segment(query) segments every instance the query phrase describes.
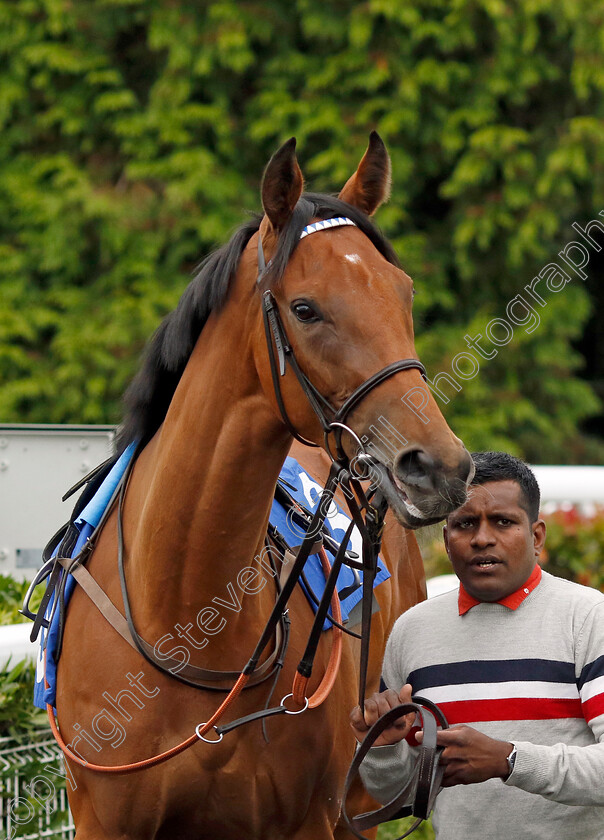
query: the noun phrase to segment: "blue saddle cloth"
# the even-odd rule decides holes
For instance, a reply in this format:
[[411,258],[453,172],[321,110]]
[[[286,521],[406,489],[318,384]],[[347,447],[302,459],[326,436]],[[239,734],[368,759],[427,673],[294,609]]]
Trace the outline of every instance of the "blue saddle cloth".
[[[101,520],[104,512],[135,450],[133,443],[119,458],[91,500],[74,521],[80,535],[71,556],[76,557]],[[41,629],[34,697],[34,705],[44,709],[48,703],[54,706],[56,701],[56,664],[55,657],[59,632],[58,622],[59,616],[55,610],[48,630]],[[287,457],[279,477],[286,483],[288,493],[301,507],[313,513],[318,506],[323,488],[305,472],[295,459]],[[270,522],[279,532],[290,546],[295,547],[302,542],[304,531],[292,519],[285,507],[275,500],[270,513]],[[303,588],[311,606],[316,612],[316,604],[306,587],[311,589],[316,599],[320,600],[325,584],[325,579],[319,554],[309,556],[304,568],[306,583]],[[332,501],[324,525],[338,544],[342,542],[351,519]],[[361,601],[363,588],[359,586],[341,600],[342,622],[348,621],[351,611]],[[343,566],[338,576],[336,589],[340,592],[354,588],[355,576],[350,568]],[[355,526],[347,547],[361,556],[362,551],[361,536]],[[388,579],[390,575],[380,557],[379,570],[375,579],[374,586]],[[75,579],[69,574],[65,589],[65,603],[67,603],[76,585]],[[46,678],[50,687],[44,688],[44,651],[46,647]],[[333,625],[326,619],[322,629],[328,629]],[[52,615],[52,601],[47,610],[47,617]]]
[[[319,504],[323,487],[307,474],[295,459],[287,456],[279,477],[286,483],[287,489],[294,500],[311,513],[315,512]],[[285,538],[289,545],[296,546],[302,542],[305,533],[292,520],[283,506],[274,499],[269,520]],[[332,501],[325,522],[325,526],[339,546],[350,524],[350,517],[346,515],[336,503]],[[305,579],[319,601],[326,585],[319,555],[315,554],[309,557],[304,567]],[[352,609],[363,599],[361,586],[341,600],[342,621],[347,623]],[[355,585],[355,574],[348,566],[342,566],[337,579],[336,589],[339,593]],[[347,548],[362,556],[362,538],[356,526],[352,532]],[[381,557],[378,564],[379,569],[374,582],[374,587],[389,578],[390,575]],[[322,629],[327,630],[333,625],[326,619]],[[316,603],[306,592],[312,606],[316,609]],[[361,582],[363,572],[358,572]]]

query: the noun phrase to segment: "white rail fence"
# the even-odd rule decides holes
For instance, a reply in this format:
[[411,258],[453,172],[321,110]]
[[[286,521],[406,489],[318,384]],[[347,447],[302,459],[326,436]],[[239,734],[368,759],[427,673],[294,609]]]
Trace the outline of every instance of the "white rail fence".
[[75,831],[68,808],[64,772],[60,752],[48,730],[27,735],[27,740],[0,738],[0,837],[4,840],[37,840],[41,838],[55,838],[63,840],[75,840]]

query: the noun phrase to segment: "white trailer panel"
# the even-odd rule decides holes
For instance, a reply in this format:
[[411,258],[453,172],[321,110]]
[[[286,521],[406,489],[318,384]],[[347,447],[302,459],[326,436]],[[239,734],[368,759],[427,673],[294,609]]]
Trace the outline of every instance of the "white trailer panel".
[[61,498],[66,491],[113,452],[114,426],[85,426],[0,424],[0,573],[12,575],[18,579],[31,579],[41,564],[42,550],[50,538],[69,517],[77,496],[62,504]]

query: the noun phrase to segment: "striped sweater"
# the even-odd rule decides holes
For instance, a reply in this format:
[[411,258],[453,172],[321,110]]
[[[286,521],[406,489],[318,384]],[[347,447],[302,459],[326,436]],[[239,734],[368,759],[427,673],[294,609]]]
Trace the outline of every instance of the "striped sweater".
[[[451,724],[466,723],[494,738],[513,742],[518,749],[514,771],[505,782],[495,778],[483,783],[444,789],[438,796],[432,820],[438,840],[555,840],[602,840],[604,836],[604,594],[552,576],[544,572],[540,583],[515,611],[500,604],[481,603],[460,617],[455,590],[413,607],[398,619],[387,644],[383,670],[385,685],[398,691],[408,681],[416,692],[439,704]],[[361,774],[368,790],[380,801],[386,802],[401,789],[416,752],[405,741],[393,746],[373,748],[363,762]]]

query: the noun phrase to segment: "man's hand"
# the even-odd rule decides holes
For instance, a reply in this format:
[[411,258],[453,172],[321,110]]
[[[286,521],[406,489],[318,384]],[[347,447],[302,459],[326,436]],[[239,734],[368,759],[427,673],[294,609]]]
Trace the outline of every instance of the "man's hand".
[[[507,757],[513,749],[512,743],[493,739],[464,724],[460,724],[437,733],[437,744],[444,747],[440,761],[445,767],[443,779],[443,788],[461,784],[470,784],[482,782],[490,778],[507,777],[509,772]],[[423,732],[416,732],[416,740],[421,744],[423,737]]]
[[[380,693],[375,693],[364,703],[364,717],[359,706],[354,707],[350,715],[350,722],[356,738],[361,743],[369,729],[380,717],[391,709],[402,703],[411,703],[412,689],[411,685],[405,684],[398,695],[394,690],[388,689]],[[405,737],[413,725],[416,715],[412,713],[397,719],[391,726],[384,730],[376,740],[373,746],[380,746],[396,744]]]

